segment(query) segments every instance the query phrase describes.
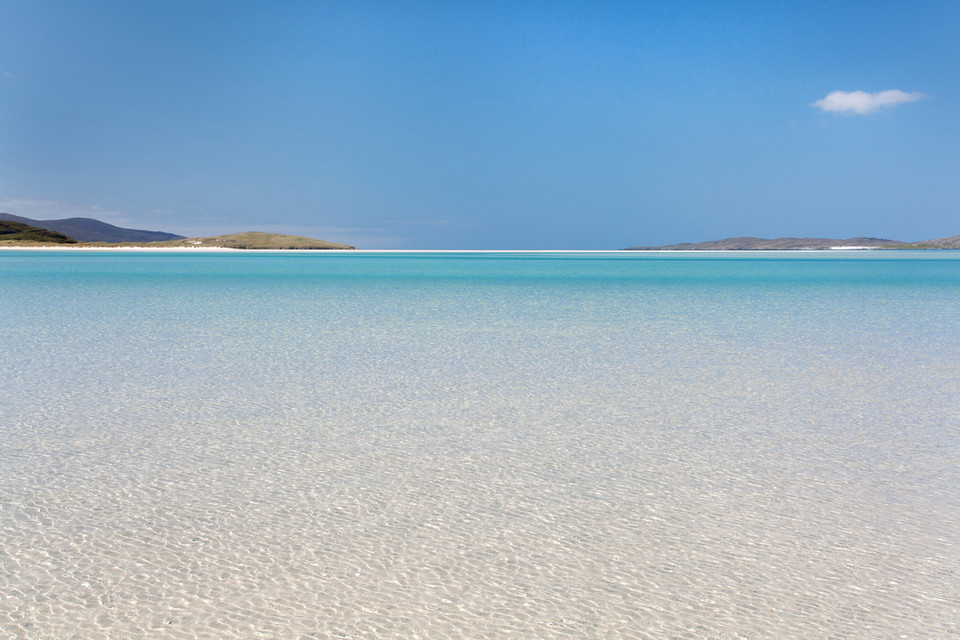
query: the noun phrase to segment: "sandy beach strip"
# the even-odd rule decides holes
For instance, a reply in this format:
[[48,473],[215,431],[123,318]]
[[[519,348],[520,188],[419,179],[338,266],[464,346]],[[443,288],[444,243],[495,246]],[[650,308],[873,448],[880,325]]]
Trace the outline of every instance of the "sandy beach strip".
[[119,246],[115,247],[105,246],[4,246],[0,245],[0,251],[36,251],[55,252],[59,251],[74,252],[97,252],[101,251],[116,252],[148,252],[173,253],[237,252],[308,252],[312,253],[321,252],[355,252],[351,249],[245,249],[226,247],[199,246],[195,247],[159,247],[137,246]]

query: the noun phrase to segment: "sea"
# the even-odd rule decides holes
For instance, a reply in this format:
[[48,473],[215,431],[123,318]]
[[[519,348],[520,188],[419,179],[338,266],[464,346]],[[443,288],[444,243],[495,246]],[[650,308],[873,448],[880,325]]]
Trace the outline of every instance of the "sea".
[[960,253],[947,251],[671,252],[133,252],[0,250],[0,639],[554,639],[960,639]]

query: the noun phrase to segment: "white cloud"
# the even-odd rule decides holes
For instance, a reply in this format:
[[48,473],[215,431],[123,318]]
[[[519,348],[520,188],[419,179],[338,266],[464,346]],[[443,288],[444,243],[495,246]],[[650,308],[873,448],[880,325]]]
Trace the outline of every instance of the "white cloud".
[[873,93],[858,91],[849,92],[841,91],[835,91],[828,94],[825,98],[816,101],[810,105],[825,111],[846,114],[854,114],[863,115],[875,112],[880,109],[919,100],[927,96],[921,92],[906,92],[894,89]]

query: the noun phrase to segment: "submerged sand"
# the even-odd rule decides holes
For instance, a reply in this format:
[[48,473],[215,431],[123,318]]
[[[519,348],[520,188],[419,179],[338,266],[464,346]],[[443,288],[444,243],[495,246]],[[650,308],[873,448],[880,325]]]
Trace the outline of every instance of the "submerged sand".
[[960,393],[960,313],[949,289],[861,286],[831,289],[822,282],[772,290],[762,284],[673,287],[586,284],[381,278],[213,277],[199,263],[170,276],[97,280],[96,274],[29,279],[0,303],[7,324],[0,416],[0,638],[784,638],[947,638],[960,636],[960,465],[956,400]]

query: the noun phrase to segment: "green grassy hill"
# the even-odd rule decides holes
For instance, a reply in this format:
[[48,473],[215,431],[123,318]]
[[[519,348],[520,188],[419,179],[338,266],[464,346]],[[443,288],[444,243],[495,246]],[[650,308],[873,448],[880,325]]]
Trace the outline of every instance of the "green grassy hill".
[[240,233],[209,237],[199,237],[153,243],[144,246],[182,247],[218,247],[242,249],[289,249],[312,250],[345,249],[355,249],[353,246],[299,236],[258,232],[244,232]]
[[72,238],[63,234],[17,222],[0,220],[0,245],[61,244],[70,244],[83,247],[150,247],[185,248],[214,247],[239,249],[294,250],[351,250],[356,248],[348,245],[299,236],[258,232],[248,232],[218,236],[174,239],[165,241],[115,242],[78,242]]
[[0,220],[0,245],[37,244],[76,244],[76,240],[64,234],[32,226],[18,222]]

